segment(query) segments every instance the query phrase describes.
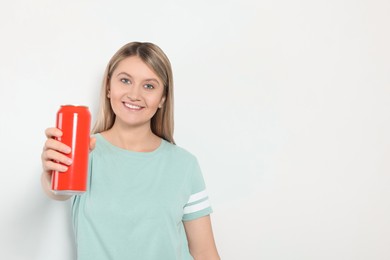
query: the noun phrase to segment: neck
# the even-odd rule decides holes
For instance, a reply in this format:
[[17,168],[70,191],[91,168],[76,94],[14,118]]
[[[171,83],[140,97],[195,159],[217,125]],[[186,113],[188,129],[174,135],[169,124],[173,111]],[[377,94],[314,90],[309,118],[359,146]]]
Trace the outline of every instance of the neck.
[[149,152],[157,149],[161,142],[161,138],[155,135],[151,130],[150,125],[146,125],[137,127],[122,126],[119,124],[114,124],[112,128],[102,133],[101,134],[110,142],[114,145],[124,149],[139,152]]

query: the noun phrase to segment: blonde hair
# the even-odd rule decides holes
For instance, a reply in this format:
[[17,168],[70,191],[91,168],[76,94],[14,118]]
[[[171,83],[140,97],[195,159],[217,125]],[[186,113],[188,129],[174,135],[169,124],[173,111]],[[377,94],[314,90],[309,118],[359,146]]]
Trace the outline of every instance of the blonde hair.
[[122,60],[128,57],[137,56],[154,71],[163,83],[165,100],[162,107],[155,113],[151,120],[151,129],[153,133],[171,143],[174,144],[173,134],[174,128],[173,105],[173,76],[170,61],[163,51],[156,44],[145,42],[130,42],[119,49],[110,60],[106,68],[103,79],[100,96],[100,103],[95,124],[92,130],[92,134],[100,133],[109,129],[113,126],[116,116],[111,106],[110,101],[107,97],[110,79],[114,71]]

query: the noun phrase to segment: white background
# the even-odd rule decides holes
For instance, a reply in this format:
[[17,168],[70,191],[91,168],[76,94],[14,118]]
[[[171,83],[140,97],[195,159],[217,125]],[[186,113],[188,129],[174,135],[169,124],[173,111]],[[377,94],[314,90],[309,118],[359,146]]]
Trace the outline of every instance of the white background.
[[175,133],[177,143],[196,155],[200,161],[214,210],[212,217],[215,236],[221,257],[226,260],[310,260],[390,260],[390,118],[390,2],[386,0],[274,1],[239,0],[201,1],[89,1],[18,0],[0,2],[0,106],[1,170],[0,259],[59,260],[75,259],[69,202],[50,201],[41,191],[39,179],[41,171],[40,156],[44,141],[44,128],[54,125],[56,112],[61,104],[85,104],[95,114],[103,71],[109,59],[120,46],[131,41],[150,41],[159,45],[171,59],[175,78]]

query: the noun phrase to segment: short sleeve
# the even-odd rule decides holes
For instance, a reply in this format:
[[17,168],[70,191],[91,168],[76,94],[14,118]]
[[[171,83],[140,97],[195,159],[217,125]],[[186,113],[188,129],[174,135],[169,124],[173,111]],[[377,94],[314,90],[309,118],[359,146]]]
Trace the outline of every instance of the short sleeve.
[[193,220],[210,214],[212,213],[212,209],[210,203],[204,180],[198,161],[194,159],[190,166],[189,173],[188,184],[189,192],[190,196],[189,196],[188,200],[183,209],[183,216],[182,220],[185,221]]

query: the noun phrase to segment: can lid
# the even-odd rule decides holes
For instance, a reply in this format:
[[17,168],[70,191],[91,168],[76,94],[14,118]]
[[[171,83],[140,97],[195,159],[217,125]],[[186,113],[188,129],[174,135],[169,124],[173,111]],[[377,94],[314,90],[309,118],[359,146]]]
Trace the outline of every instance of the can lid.
[[67,104],[65,105],[61,105],[61,107],[79,107],[88,108],[88,106],[82,105]]

